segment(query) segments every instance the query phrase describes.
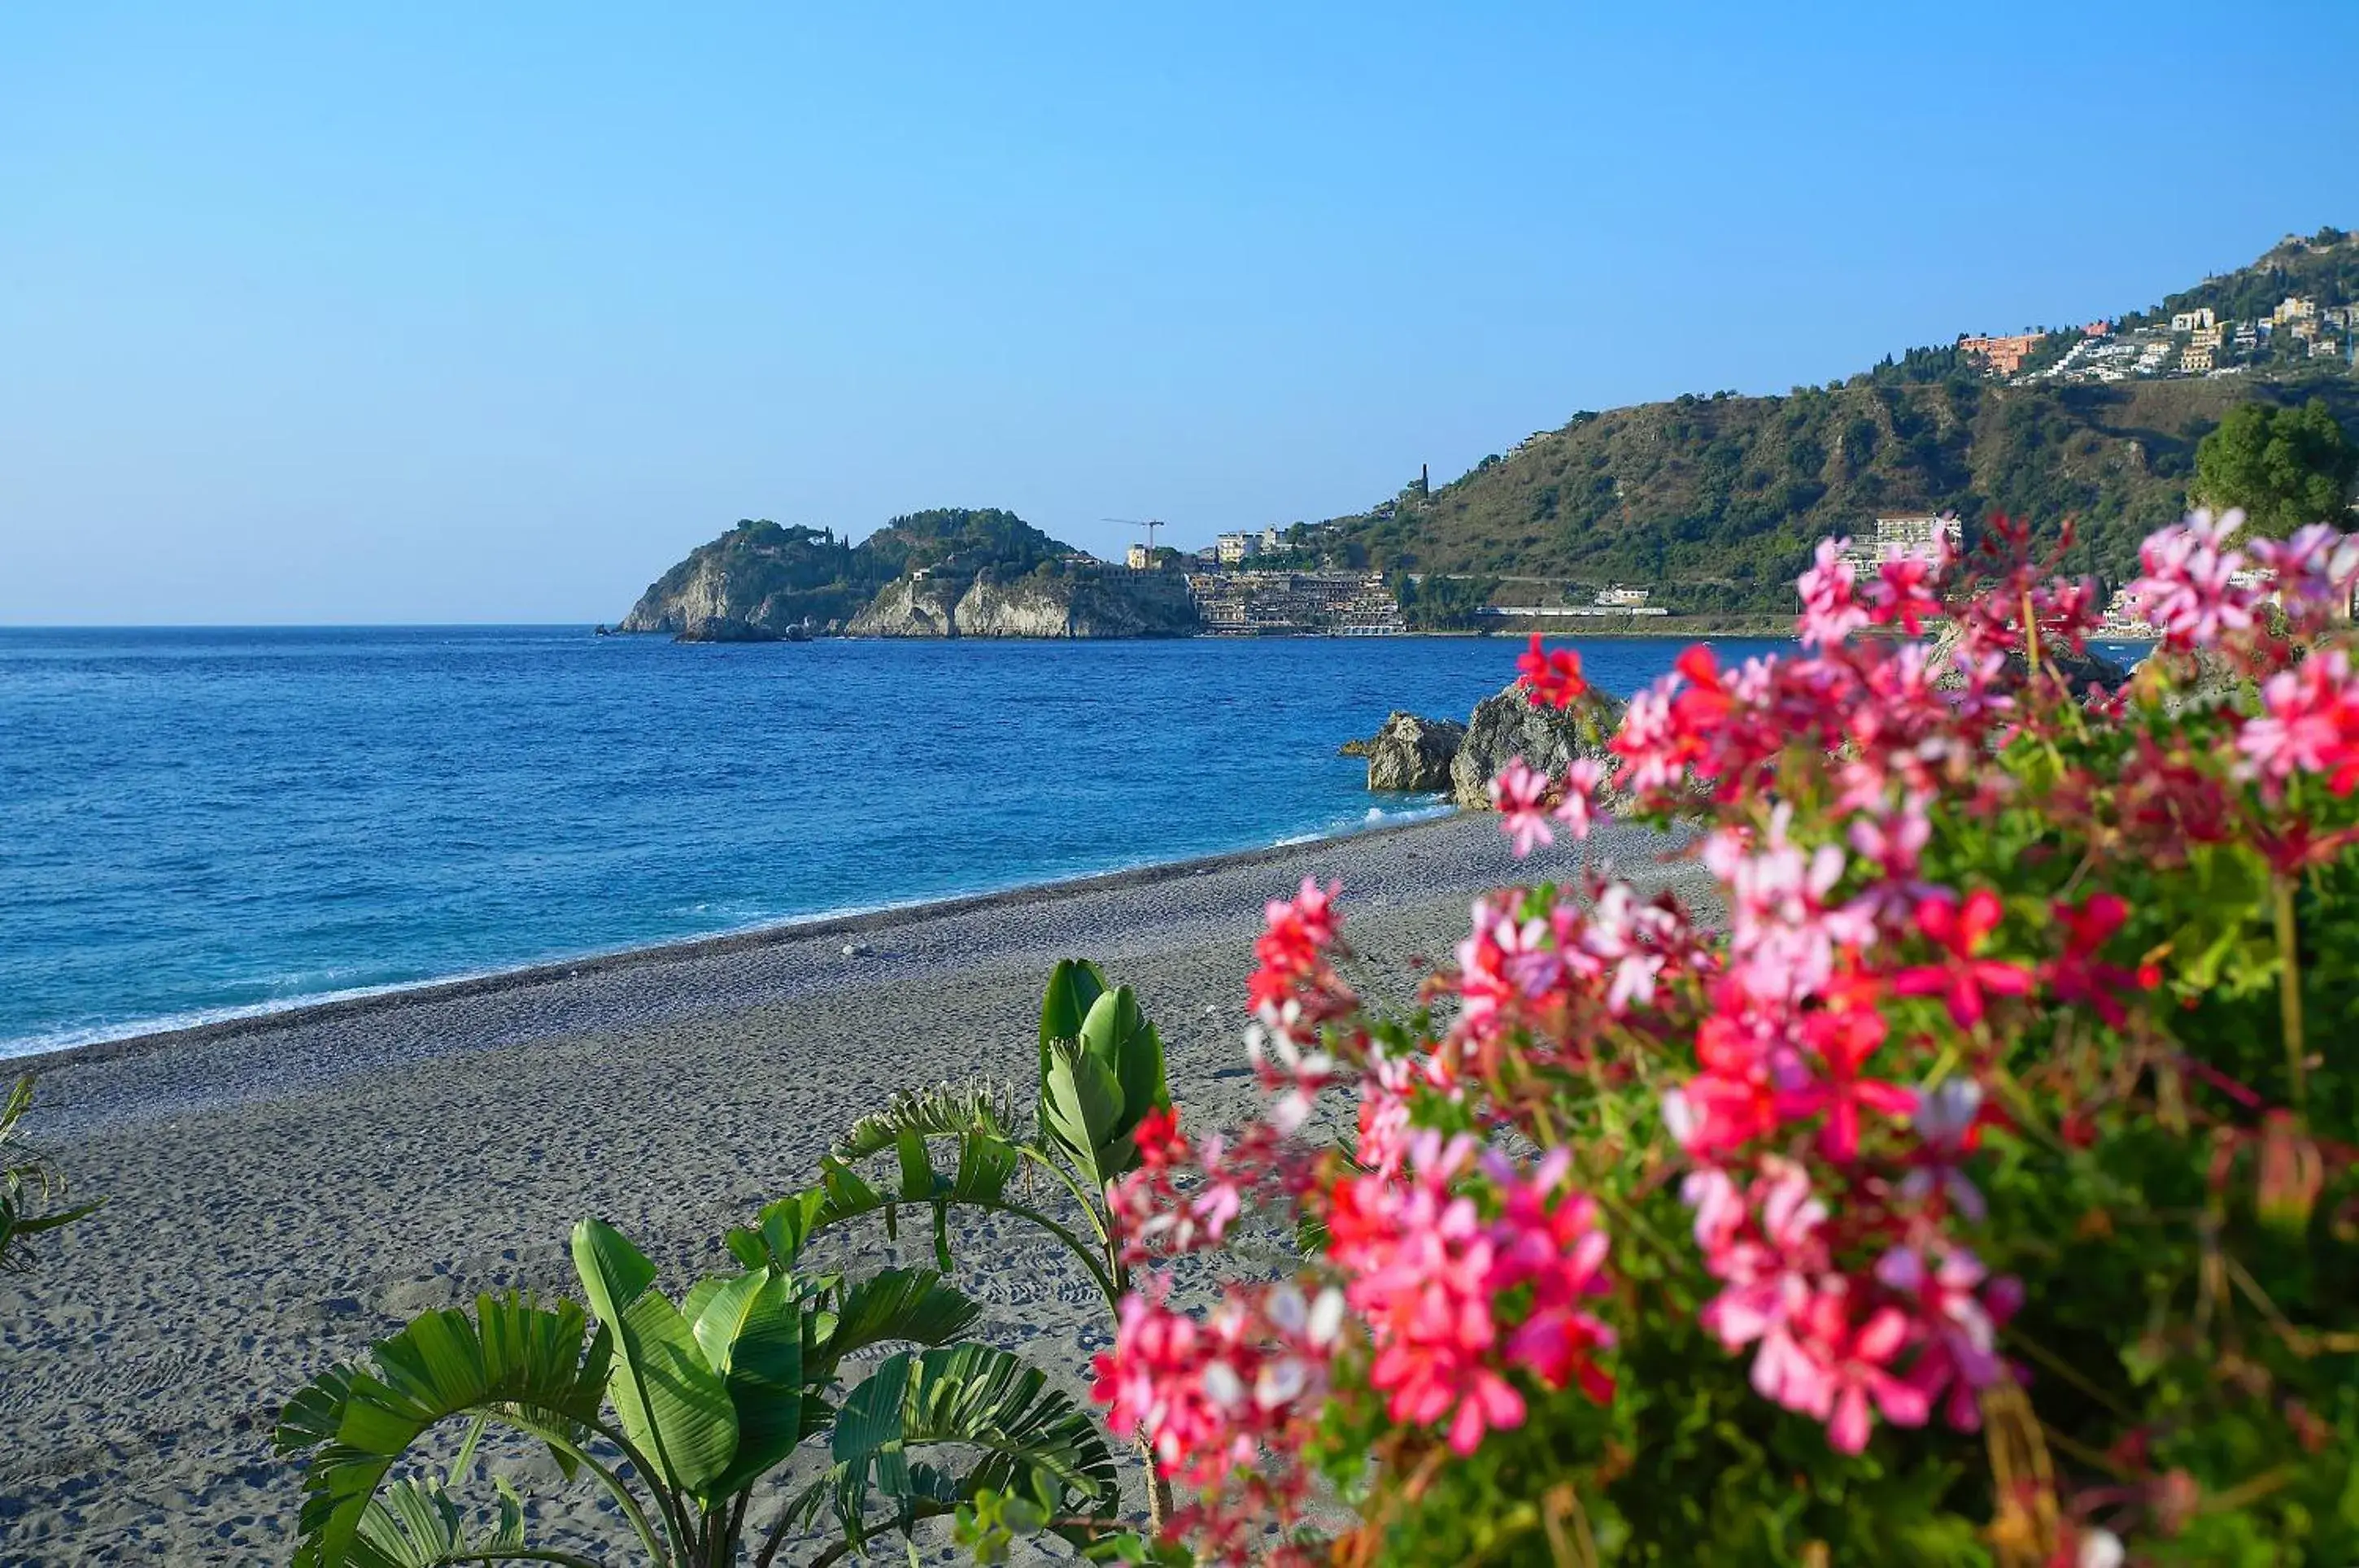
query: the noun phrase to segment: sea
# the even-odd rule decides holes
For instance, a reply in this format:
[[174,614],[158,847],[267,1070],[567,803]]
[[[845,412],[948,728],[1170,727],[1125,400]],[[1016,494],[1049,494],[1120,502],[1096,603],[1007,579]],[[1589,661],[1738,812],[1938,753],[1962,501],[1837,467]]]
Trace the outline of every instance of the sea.
[[[1370,795],[1362,761],[1336,754],[1397,708],[1457,719],[1513,678],[1517,643],[1506,637],[1044,643],[822,640],[803,643],[699,645],[540,626],[331,629],[0,630],[0,1055],[13,1055],[506,968],[1353,831],[1449,809],[1438,796]],[[1683,642],[1603,639],[1579,645],[1594,683],[1625,695],[1667,671]],[[1723,658],[1782,646],[1728,639]]]

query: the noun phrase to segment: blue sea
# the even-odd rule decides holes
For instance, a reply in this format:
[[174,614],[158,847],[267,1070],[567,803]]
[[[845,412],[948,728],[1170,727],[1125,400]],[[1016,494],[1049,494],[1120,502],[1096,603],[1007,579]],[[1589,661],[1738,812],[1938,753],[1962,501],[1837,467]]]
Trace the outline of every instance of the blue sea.
[[[821,641],[804,644],[698,645],[537,628],[0,631],[0,1056],[433,979],[1357,829],[1440,807],[1437,800],[1368,795],[1362,762],[1334,754],[1397,708],[1457,719],[1515,675],[1508,638],[1044,643]],[[1682,643],[1600,640],[1582,648],[1593,681],[1625,694],[1664,672]]]

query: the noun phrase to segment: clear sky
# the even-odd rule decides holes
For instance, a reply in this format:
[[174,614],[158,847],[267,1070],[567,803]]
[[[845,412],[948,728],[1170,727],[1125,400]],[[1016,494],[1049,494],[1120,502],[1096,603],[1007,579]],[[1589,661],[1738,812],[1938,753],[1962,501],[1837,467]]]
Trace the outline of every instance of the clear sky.
[[867,532],[897,511],[999,504],[1101,554],[1128,536],[1103,517],[1168,517],[1184,544],[1228,527],[1357,511],[1431,464],[1437,481],[1577,410],[1723,387],[1758,393],[1847,374],[1909,344],[2120,311],[2250,259],[2287,232],[2359,224],[2359,4],[1728,4],[1014,5],[0,5],[0,622],[612,621],[671,560],[745,514]]

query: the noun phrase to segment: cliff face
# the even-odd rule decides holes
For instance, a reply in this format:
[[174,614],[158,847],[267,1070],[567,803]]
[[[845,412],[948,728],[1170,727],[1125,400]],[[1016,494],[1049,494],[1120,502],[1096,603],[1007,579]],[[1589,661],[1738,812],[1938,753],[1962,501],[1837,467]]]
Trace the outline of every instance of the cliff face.
[[867,589],[853,579],[857,563],[851,548],[822,531],[749,522],[698,549],[651,584],[617,629],[628,633],[669,633],[695,638],[738,627],[753,634],[779,635],[807,621],[821,625],[850,616],[867,598]]
[[1149,574],[1137,578],[1080,576],[1046,579],[1029,574],[1003,581],[987,570],[963,585],[938,579],[889,583],[846,630],[853,635],[922,637],[1114,638],[1187,635],[1196,630],[1196,616],[1182,585]]
[[904,579],[883,587],[873,602],[853,618],[845,629],[849,635],[888,637],[943,637],[958,635],[954,611],[962,585],[956,580]]

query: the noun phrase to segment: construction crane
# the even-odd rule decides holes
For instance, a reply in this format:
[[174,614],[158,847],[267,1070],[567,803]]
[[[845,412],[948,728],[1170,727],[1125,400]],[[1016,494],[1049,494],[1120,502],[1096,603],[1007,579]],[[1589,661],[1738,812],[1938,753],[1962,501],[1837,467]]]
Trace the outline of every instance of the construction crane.
[[1160,520],[1138,520],[1110,518],[1103,518],[1103,522],[1145,529],[1147,534],[1147,546],[1151,560],[1155,546],[1154,540],[1155,530],[1169,525]]

